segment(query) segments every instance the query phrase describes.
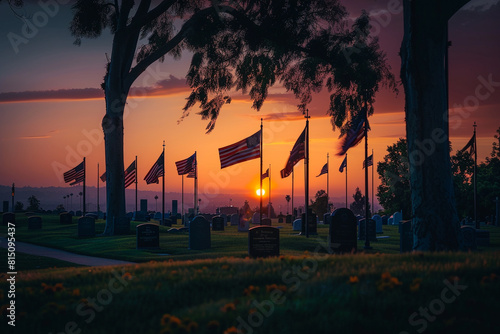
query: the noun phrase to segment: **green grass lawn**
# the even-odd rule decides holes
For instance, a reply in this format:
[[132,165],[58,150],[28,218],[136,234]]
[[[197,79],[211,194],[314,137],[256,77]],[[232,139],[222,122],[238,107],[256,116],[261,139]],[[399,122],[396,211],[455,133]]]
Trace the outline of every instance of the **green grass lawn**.
[[[70,267],[65,262],[21,254],[16,255],[18,272],[16,283],[16,328],[8,327],[5,315],[0,326],[0,333],[239,333],[279,333],[498,333],[496,318],[500,293],[500,228],[484,227],[490,231],[491,246],[472,253],[399,254],[399,235],[395,226],[384,226],[384,235],[389,237],[372,243],[373,250],[363,251],[364,240],[358,242],[359,254],[347,255],[328,255],[323,251],[315,252],[316,247],[327,240],[328,226],[318,225],[319,236],[307,239],[292,231],[289,225],[281,224],[280,235],[281,257],[268,259],[248,259],[247,233],[238,233],[236,227],[228,227],[224,232],[212,232],[212,249],[205,251],[189,251],[187,234],[177,235],[166,233],[167,227],[160,227],[160,250],[153,252],[135,250],[135,234],[115,237],[76,238],[76,225],[60,226],[56,216],[44,216],[42,231],[27,231],[25,216],[17,216],[16,240],[62,249],[81,254],[141,262],[133,265],[109,267]],[[7,315],[9,302],[7,277],[3,270],[0,279],[0,313]],[[104,221],[97,221],[97,232],[104,230]],[[6,261],[6,251],[0,250],[3,266]],[[0,234],[6,235],[6,227],[0,227]],[[137,224],[132,223],[132,232]]]

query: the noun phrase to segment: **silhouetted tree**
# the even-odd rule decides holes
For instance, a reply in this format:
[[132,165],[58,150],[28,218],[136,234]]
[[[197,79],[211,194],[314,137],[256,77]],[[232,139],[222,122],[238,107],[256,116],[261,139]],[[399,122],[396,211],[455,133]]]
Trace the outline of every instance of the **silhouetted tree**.
[[246,199],[244,203],[244,204],[240,209],[240,215],[241,215],[246,218],[250,218],[252,216],[253,212],[250,207],[249,203]]
[[450,159],[449,144],[447,90],[445,74],[445,56],[448,45],[448,20],[470,0],[422,0],[416,1],[404,0],[404,37],[400,53],[402,60],[401,77],[405,92],[405,105],[406,123],[410,169],[410,176],[412,204],[412,217],[414,229],[414,249],[435,251],[444,250],[457,250],[461,245],[461,236],[454,194]]
[[28,198],[28,205],[27,210],[35,212],[40,210],[40,202],[35,195],[33,195]]
[[381,181],[380,185],[377,188],[377,198],[384,209],[390,214],[402,210],[404,219],[411,219],[411,195],[409,177],[409,170],[407,147],[407,142],[405,138],[400,138],[397,143],[387,147],[387,153],[382,161],[377,164],[377,172]]
[[18,201],[17,200],[14,207],[14,211],[17,212],[23,211],[24,207],[24,204],[22,202]]
[[314,200],[311,200],[311,204],[310,207],[316,215],[322,219],[324,214],[328,211],[327,195],[325,190],[319,190],[315,195],[315,196]]
[[[366,216],[365,215],[366,212],[365,207],[365,196],[363,196],[359,188],[360,187],[357,187],[355,192],[353,195],[354,202],[350,204],[350,210],[356,215]],[[370,203],[368,203],[368,210],[370,210]]]

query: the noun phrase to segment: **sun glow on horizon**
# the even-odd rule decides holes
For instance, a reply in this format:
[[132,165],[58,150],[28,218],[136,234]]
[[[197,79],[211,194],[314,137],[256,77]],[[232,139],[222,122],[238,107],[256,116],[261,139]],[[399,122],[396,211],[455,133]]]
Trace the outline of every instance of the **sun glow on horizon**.
[[[257,196],[259,196],[260,198],[261,194],[261,189],[257,189],[256,192]],[[264,196],[266,192],[265,189],[262,189],[262,196]]]

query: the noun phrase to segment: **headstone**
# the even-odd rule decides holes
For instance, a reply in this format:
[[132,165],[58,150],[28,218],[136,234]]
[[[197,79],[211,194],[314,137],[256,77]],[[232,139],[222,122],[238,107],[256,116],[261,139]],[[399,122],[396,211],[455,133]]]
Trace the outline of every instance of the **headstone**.
[[[309,212],[308,217],[308,234],[311,235],[317,235],[317,217],[315,213]],[[305,224],[302,224],[301,229],[301,235],[306,235]],[[301,221],[304,222],[305,220],[305,213],[303,213],[301,217],[302,217]]]
[[323,222],[325,225],[329,225],[331,221],[331,214],[329,213],[325,213],[323,218]]
[[39,216],[30,216],[28,219],[28,229],[32,230],[37,229],[42,229],[42,218]]
[[[377,241],[376,234],[376,222],[372,219],[368,219],[368,233],[369,241]],[[358,240],[366,240],[365,236],[366,234],[365,219],[361,219],[358,224]]]
[[252,224],[260,224],[260,214],[257,212],[255,212],[252,217]]
[[402,213],[400,212],[395,212],[392,217],[393,217],[393,225],[399,226],[399,222],[402,221]]
[[470,226],[462,226],[461,229],[462,237],[463,235],[464,245],[465,249],[473,251],[477,249],[476,234],[476,229]]
[[144,223],[146,224],[141,224],[136,227],[136,249],[159,249],[159,226],[155,224],[149,223]]
[[279,256],[279,229],[269,226],[257,226],[250,229],[248,235],[248,241],[249,257],[262,257]]
[[248,232],[249,228],[250,220],[245,219],[243,216],[242,216],[239,221],[238,230],[238,232]]
[[224,224],[224,219],[220,216],[214,216],[212,219],[212,231],[224,231],[225,223]]
[[477,246],[480,246],[489,247],[490,243],[490,232],[486,230],[484,230],[476,229],[475,232],[476,242]]
[[[78,237],[94,237],[95,235],[95,219],[91,217],[80,217],[78,220],[78,227],[77,229]],[[115,227],[115,234],[116,232],[116,225]]]
[[377,234],[381,234],[383,233],[382,224],[382,219],[379,215],[375,214],[377,215],[373,215],[372,219],[375,221],[376,225],[376,232]]
[[411,220],[408,220],[404,221],[400,221],[399,223],[400,239],[400,253],[411,252],[413,249],[413,237],[412,222]]
[[272,222],[271,219],[267,218],[263,218],[262,221],[262,225],[265,226],[272,226]]
[[81,217],[83,214],[81,210],[77,210],[75,214],[73,211],[68,212],[71,213],[69,214],[76,215],[77,217]]
[[380,218],[382,218],[382,225],[388,225],[388,218],[390,218],[386,215],[384,215]]
[[4,212],[2,216],[2,224],[3,226],[7,226],[9,222],[10,223],[15,224],[16,220],[15,219],[15,214],[11,212]]
[[176,200],[172,200],[172,215],[175,216],[177,215],[178,211],[178,201]]
[[172,225],[172,220],[168,218],[166,218],[160,221],[160,225],[164,226],[168,226],[171,227]]
[[73,217],[70,213],[66,212],[64,212],[59,215],[60,219],[60,224],[64,225],[68,224],[72,224],[73,223],[72,219]]
[[228,219],[227,215],[226,214],[222,214],[220,215],[224,220],[224,224],[227,225]]
[[389,225],[393,225],[393,216],[392,216],[388,218],[387,223]]
[[140,202],[140,211],[141,211],[145,214],[146,214],[148,210],[147,199],[141,199]]
[[133,220],[135,221],[139,221],[141,222],[146,221],[146,216],[145,212],[141,211],[136,211],[135,213],[134,211]]
[[302,231],[302,220],[300,219],[296,219],[293,223],[292,230],[295,231]]
[[130,234],[130,217],[124,216],[120,216],[122,217],[117,217],[115,218],[115,222],[114,229],[115,235],[123,235]]
[[278,223],[281,223],[279,224],[283,223],[283,217],[281,216],[279,217],[278,218]]
[[239,214],[235,214],[237,213],[230,215],[230,225],[233,226],[238,226],[239,224],[240,219]]
[[91,217],[95,219],[98,219],[98,215],[94,213],[88,213],[84,216],[89,217]]
[[9,201],[3,201],[3,211],[1,211],[5,213],[9,211]]
[[194,250],[202,250],[211,248],[211,240],[210,225],[209,221],[202,216],[197,216],[190,222],[189,229],[189,249]]
[[160,221],[161,219],[162,213],[160,212],[156,212],[154,215],[154,219]]
[[292,224],[293,222],[292,217],[293,219],[292,215],[287,215],[286,218],[286,224]]
[[349,253],[357,251],[357,220],[352,211],[346,208],[339,208],[332,213],[329,231],[329,247],[332,252],[337,253]]

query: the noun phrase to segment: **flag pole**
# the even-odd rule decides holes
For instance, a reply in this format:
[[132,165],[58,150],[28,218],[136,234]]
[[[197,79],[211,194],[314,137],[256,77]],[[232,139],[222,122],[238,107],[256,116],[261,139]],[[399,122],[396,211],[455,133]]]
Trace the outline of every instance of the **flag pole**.
[[12,186],[12,194],[11,192],[12,200],[12,209],[11,207],[12,211],[11,212],[15,213],[14,201],[15,199],[15,183],[13,183]]
[[182,179],[181,188],[181,204],[182,208],[181,209],[182,215],[182,219],[184,223],[184,175],[181,175],[181,181]]
[[84,170],[83,187],[83,216],[85,216],[86,212],[86,159],[84,156],[83,160],[84,166]]
[[327,153],[327,214],[330,210],[329,209],[329,153]]
[[364,126],[365,146],[365,159],[366,163],[365,170],[365,244],[364,249],[371,249],[368,233],[369,205],[369,197],[368,193],[369,189],[368,182],[368,165],[367,167],[368,159],[368,134],[367,109],[365,104],[365,122]]
[[293,219],[295,219],[294,210],[294,168],[292,165],[292,189],[291,193],[292,197],[291,195],[292,209],[292,215]]
[[194,201],[195,215],[198,215],[198,209],[197,196],[198,184],[197,171],[197,167],[196,150],[195,152],[195,172],[194,189]]
[[474,144],[474,176],[473,180],[474,186],[474,217],[476,228],[476,229],[480,229],[480,225],[477,219],[477,144],[476,131],[477,125],[475,121],[473,127],[474,128],[474,132],[473,137],[474,137],[474,141],[473,146]]
[[260,225],[262,225],[262,204],[263,196],[262,181],[263,161],[263,120],[261,117],[260,146],[260,193]]
[[99,181],[100,177],[99,166],[99,162],[97,165],[97,214],[99,219],[100,208],[99,191]]
[[309,113],[307,108],[305,117],[306,119],[306,127],[305,160],[304,159],[305,165],[305,169],[304,167],[305,173],[305,222],[301,222],[306,225],[305,226],[306,239],[309,237],[309,226],[308,222],[309,218],[309,203],[308,205],[309,199],[309,144],[309,117],[310,119]]
[[271,216],[271,164],[269,164],[269,176],[268,174],[269,180],[269,189],[268,206],[268,217],[270,220]]
[[347,152],[345,158],[346,164],[345,168],[346,172],[345,177],[345,207],[348,208],[348,204],[347,185],[347,177],[348,169],[348,165]]
[[374,151],[372,148],[372,208],[371,206],[372,212],[372,216],[374,213]]
[[165,154],[164,156],[165,148],[165,141],[163,141],[163,151],[162,155],[163,159],[163,163],[162,168],[163,168],[162,187],[162,212],[161,225],[165,224],[164,223],[165,215]]
[[137,156],[136,154],[135,161],[135,196],[135,212],[139,211],[138,210],[138,182],[137,178],[138,170],[137,160]]

